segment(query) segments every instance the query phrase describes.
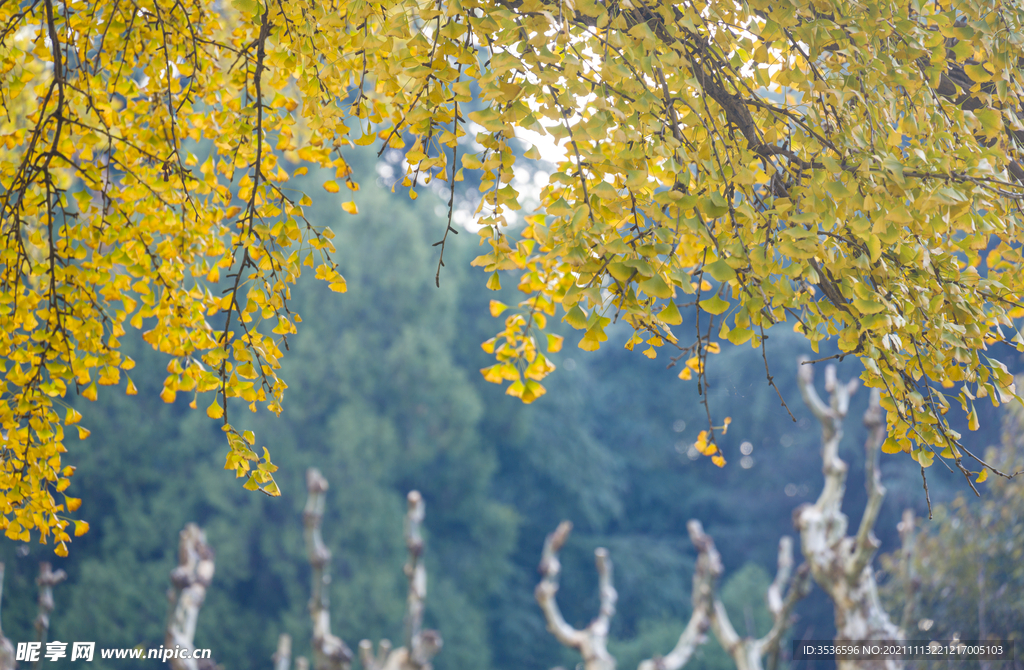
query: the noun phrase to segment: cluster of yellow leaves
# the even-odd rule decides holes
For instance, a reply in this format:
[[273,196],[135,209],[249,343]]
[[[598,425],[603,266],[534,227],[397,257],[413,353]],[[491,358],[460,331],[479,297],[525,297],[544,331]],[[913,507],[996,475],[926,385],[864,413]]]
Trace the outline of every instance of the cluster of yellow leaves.
[[[694,444],[694,447],[701,455],[711,457],[713,463],[719,467],[724,467],[727,462],[715,443],[709,441],[709,431],[703,430],[699,432],[697,439]],[[726,417],[721,428],[721,434],[725,435],[731,421],[730,417]]]
[[[789,319],[815,344],[830,336],[866,363],[865,383],[885,389],[891,444],[919,459],[957,437],[943,418],[953,387],[961,404],[1016,395],[1009,373],[980,353],[995,341],[1012,340],[1024,347],[1013,321],[1021,315],[1020,148],[1024,13],[1020,1],[940,4],[926,0],[749,0],[732,4],[698,0],[334,0],[121,3],[114,0],[31,0],[0,5],[0,326],[2,457],[0,523],[13,538],[37,528],[43,539],[67,526],[54,495],[65,485],[60,408],[69,389],[93,400],[100,385],[132,384],[118,341],[128,327],[144,330],[147,342],[171,357],[162,398],[214,392],[208,415],[223,422],[231,449],[225,466],[268,494],[277,495],[268,454],[227,420],[229,397],[278,411],[285,384],[277,375],[282,344],[301,319],[288,308],[289,289],[306,265],[338,292],[347,287],[330,257],[330,234],[305,220],[309,200],[286,185],[313,164],[335,170],[325,190],[356,189],[341,150],[352,145],[402,149],[409,167],[406,187],[438,178],[454,188],[464,169],[481,171],[480,234],[490,250],[474,262],[491,273],[488,286],[497,290],[502,272],[513,273],[527,298],[505,316],[505,329],[485,346],[498,360],[483,373],[528,403],[541,395],[559,339],[546,339],[545,322],[561,306],[586,351],[599,348],[613,319],[627,322],[650,358],[665,344],[677,348],[701,388],[705,358],[719,340],[760,345],[764,327]],[[567,149],[518,239],[509,238],[506,213],[519,208],[512,140],[521,129],[549,134]],[[687,308],[694,307],[693,346],[679,344]]]
[[[976,429],[975,397],[998,403],[1017,395],[1006,366],[982,353],[996,341],[1024,345],[1014,321],[1024,315],[1020,202],[1024,200],[1022,150],[1024,6],[1017,4],[813,0],[716,2],[506,2],[488,15],[518,35],[512,39],[490,34],[479,41],[493,46],[489,75],[479,85],[489,108],[468,117],[483,127],[478,143],[509,137],[516,127],[545,132],[563,142],[567,154],[542,193],[542,213],[526,218],[525,246],[511,243],[501,229],[501,207],[515,209],[517,194],[499,186],[509,171],[507,161],[493,156],[484,168],[495,186],[483,200],[490,252],[476,261],[488,270],[518,270],[530,279],[520,284],[531,300],[562,305],[568,324],[584,331],[581,349],[598,348],[613,317],[625,321],[636,331],[626,347],[645,342],[647,356],[668,343],[682,352],[682,378],[700,377],[713,339],[760,346],[764,328],[787,320],[815,346],[828,337],[865,363],[864,383],[883,390],[889,430],[886,451],[905,451],[926,466],[935,454],[958,459],[958,435],[943,416],[958,401]],[[693,347],[679,345],[682,308],[697,305]]]
[[[283,344],[301,318],[288,309],[289,289],[306,265],[338,292],[347,288],[330,257],[332,232],[314,227],[303,216],[310,199],[289,193],[282,184],[308,169],[294,165],[306,161],[335,168],[337,177],[347,179],[350,171],[333,144],[346,114],[322,114],[311,106],[296,114],[306,90],[319,85],[299,75],[317,71],[320,60],[313,54],[296,60],[297,45],[279,37],[301,19],[306,36],[316,33],[316,19],[297,6],[289,16],[252,4],[154,2],[143,7],[121,3],[41,0],[0,6],[0,226],[0,362],[3,379],[0,388],[0,526],[11,539],[54,538],[58,553],[66,553],[68,514],[78,507],[64,496],[73,467],[61,465],[65,449],[61,412],[68,390],[95,401],[99,386],[125,385],[126,394],[137,393],[129,374],[135,363],[118,350],[127,327],[142,330],[147,343],[170,356],[161,399],[172,403],[180,392],[190,395],[195,409],[203,392],[216,394],[206,413],[222,422],[230,449],[224,467],[247,479],[245,487],[279,496],[268,451],[256,452],[251,431],[238,432],[227,419],[228,399],[235,398],[279,412],[285,382],[277,376]],[[67,407],[65,426],[77,423],[82,415]],[[342,207],[355,214],[353,202]]]
[[[481,345],[485,352],[495,355],[499,363],[480,370],[486,381],[500,384],[507,380],[512,382],[506,390],[506,394],[520,399],[525,403],[531,403],[547,392],[540,381],[554,370],[555,366],[537,349],[534,338],[523,335],[533,327],[540,329],[545,327],[547,315],[554,313],[554,306],[549,303],[537,308],[537,301],[525,316],[516,312],[505,319],[505,330]],[[546,349],[548,353],[556,353],[561,350],[563,337],[549,333],[546,337]],[[509,307],[493,299],[490,303],[491,316],[497,317]],[[516,361],[525,361],[526,365],[522,373],[516,365]]]

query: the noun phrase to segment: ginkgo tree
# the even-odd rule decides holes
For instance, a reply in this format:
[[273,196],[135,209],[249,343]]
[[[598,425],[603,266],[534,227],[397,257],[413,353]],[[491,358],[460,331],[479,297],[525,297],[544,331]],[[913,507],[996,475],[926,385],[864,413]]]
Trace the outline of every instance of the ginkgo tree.
[[[184,394],[222,424],[230,446],[225,464],[253,488],[277,496],[269,453],[227,416],[232,397],[279,413],[285,382],[278,375],[282,349],[301,318],[289,310],[289,290],[305,266],[340,292],[346,284],[332,258],[331,232],[309,222],[311,199],[288,185],[312,165],[335,170],[326,190],[357,189],[343,152],[352,146],[404,151],[407,190],[436,181],[454,193],[466,170],[479,171],[480,264],[496,289],[504,272],[526,296],[516,305],[491,304],[505,327],[483,347],[497,358],[482,374],[527,403],[539,397],[561,339],[545,330],[556,313],[583,332],[580,348],[597,350],[613,320],[632,326],[629,342],[653,359],[664,347],[703,393],[706,358],[724,343],[761,345],[766,327],[788,321],[815,345],[828,338],[865,363],[864,383],[882,390],[889,432],[883,451],[908,453],[925,468],[935,456],[951,459],[965,475],[988,472],[947,422],[946,410],[958,404],[976,426],[975,400],[1016,398],[1012,375],[983,352],[995,342],[1024,343],[1013,321],[1023,315],[1020,222],[1024,6],[1020,2],[844,0],[659,1],[623,0],[17,0],[0,4],[0,338],[1,525],[10,538],[53,540],[64,554],[76,500],[64,494],[74,467],[63,461],[65,429],[83,418],[66,404],[69,392],[94,400],[100,386],[123,384],[130,395],[132,360],[119,351],[119,338],[131,327],[169,357],[163,399]],[[566,150],[524,226],[508,225],[521,199],[513,184],[518,132],[548,134]],[[710,411],[700,450],[723,463]],[[438,264],[452,227],[452,196]]]

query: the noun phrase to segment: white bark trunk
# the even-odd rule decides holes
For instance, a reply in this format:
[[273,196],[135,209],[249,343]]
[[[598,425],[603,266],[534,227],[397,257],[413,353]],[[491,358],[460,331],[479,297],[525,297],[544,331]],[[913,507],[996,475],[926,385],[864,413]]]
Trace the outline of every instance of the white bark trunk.
[[[776,664],[780,644],[791,623],[792,611],[798,601],[807,595],[810,585],[806,563],[802,565],[793,576],[792,540],[788,537],[780,538],[776,576],[766,594],[768,608],[773,618],[773,625],[769,632],[761,638],[741,637],[736,631],[721,601],[714,597],[710,626],[723,649],[731,656],[738,670],[762,670],[764,657],[768,657],[771,667]],[[690,521],[689,526],[691,538],[702,554],[712,554],[714,562],[720,563],[713,541],[704,534],[698,521]],[[701,535],[704,539],[698,540]]]
[[673,650],[663,657],[657,656],[641,662],[637,670],[679,670],[686,665],[694,653],[706,640],[706,632],[712,624],[715,582],[723,570],[720,557],[711,538],[705,534],[699,521],[692,520],[687,523],[691,540],[699,552],[694,572],[692,591],[692,601],[693,611],[690,619]]
[[412,491],[407,495],[408,505],[405,526],[405,538],[409,556],[404,570],[409,582],[405,622],[406,634],[405,646],[392,650],[390,641],[381,639],[376,655],[370,640],[362,640],[358,646],[363,670],[431,670],[433,658],[442,647],[443,641],[437,630],[422,630],[422,623],[427,591],[427,575],[423,560],[423,542],[421,529],[425,514],[425,503],[419,491]]
[[607,650],[607,639],[611,617],[614,615],[617,596],[612,579],[612,565],[606,549],[600,548],[594,551],[599,578],[600,607],[598,616],[585,628],[581,630],[574,628],[565,621],[555,598],[559,587],[559,577],[561,569],[558,553],[571,532],[572,523],[564,520],[554,532],[548,535],[545,541],[539,570],[542,575],[542,580],[535,589],[535,597],[545,616],[548,629],[561,644],[577,650],[582,657],[585,670],[614,670],[616,661]]
[[[898,641],[904,639],[903,633],[894,625],[881,605],[870,562],[879,544],[872,531],[885,491],[881,484],[875,457],[884,436],[885,428],[877,391],[872,393],[870,406],[864,418],[869,434],[866,444],[866,485],[870,496],[856,537],[847,537],[848,519],[841,511],[848,467],[839,457],[839,447],[842,436],[842,423],[848,411],[850,397],[857,387],[856,379],[844,384],[837,383],[834,365],[827,368],[825,386],[830,395],[830,402],[827,406],[818,395],[813,385],[813,368],[809,365],[800,365],[798,380],[803,399],[822,425],[822,454],[825,485],[816,503],[798,508],[793,518],[801,532],[802,549],[814,579],[829,595],[834,604],[837,641]],[[837,660],[837,670],[899,670],[904,666],[900,660]]]
[[329,597],[331,551],[323,543],[320,530],[325,502],[324,495],[328,488],[328,482],[316,468],[310,468],[307,472],[307,486],[308,496],[303,516],[304,532],[308,558],[313,572],[311,600],[309,606],[313,629],[312,641],[314,670],[349,670],[353,654],[342,640],[331,633]]
[[[215,571],[214,553],[207,543],[205,534],[196,524],[190,523],[179,533],[179,546],[178,565],[170,573],[172,587],[168,595],[171,607],[165,634],[165,646],[170,649],[177,647],[191,651],[195,650],[194,639],[199,612],[205,599],[206,590],[211,582]],[[170,663],[172,670],[199,670],[197,659],[171,658]]]
[[273,656],[274,670],[290,670],[291,664],[291,652],[292,642],[291,637],[287,634],[282,634],[279,636],[277,648]]

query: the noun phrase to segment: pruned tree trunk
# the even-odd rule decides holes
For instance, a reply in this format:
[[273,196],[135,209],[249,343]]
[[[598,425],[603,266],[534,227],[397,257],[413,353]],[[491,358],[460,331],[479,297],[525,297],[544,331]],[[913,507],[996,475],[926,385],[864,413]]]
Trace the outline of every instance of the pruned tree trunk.
[[[0,670],[12,670],[16,667],[14,647],[12,643],[2,632],[2,625],[0,625]],[[2,604],[2,596],[5,573],[5,564],[0,561],[0,604]]]
[[[713,600],[710,622],[710,626],[722,647],[732,658],[738,670],[762,670],[763,660],[767,655],[771,668],[776,666],[781,642],[791,623],[793,609],[798,601],[808,594],[810,587],[807,564],[801,564],[794,577],[792,543],[791,537],[780,538],[776,576],[766,593],[767,606],[773,618],[773,625],[769,632],[761,638],[741,637],[732,624],[722,602],[713,593],[713,580],[709,583],[708,598]],[[721,569],[719,556],[712,539],[705,534],[699,521],[691,520],[688,525],[689,534],[701,557]]]
[[692,520],[687,523],[691,540],[698,551],[698,556],[694,571],[691,597],[693,609],[690,619],[674,648],[665,656],[657,656],[639,663],[638,670],[679,670],[685,666],[695,652],[706,640],[706,633],[712,621],[715,583],[723,570],[720,557],[712,539],[704,533],[700,521]]
[[405,623],[405,646],[392,650],[390,640],[381,640],[375,655],[371,640],[362,640],[359,645],[360,657],[364,670],[431,670],[433,658],[442,646],[443,642],[438,630],[422,630],[422,624],[427,592],[427,576],[423,558],[422,524],[425,517],[425,503],[419,491],[411,491],[407,497],[408,504],[405,525],[405,538],[409,556],[404,570],[409,582]]
[[[803,399],[822,426],[822,454],[825,485],[816,503],[800,506],[793,515],[801,534],[802,550],[815,580],[834,602],[836,640],[853,641],[885,640],[896,641],[904,639],[903,632],[892,622],[880,603],[873,571],[869,565],[880,544],[872,531],[886,490],[881,483],[875,456],[886,432],[877,390],[873,392],[864,420],[869,433],[866,443],[865,476],[868,500],[856,537],[847,536],[848,518],[841,512],[848,467],[839,456],[839,446],[842,436],[842,424],[849,409],[849,399],[858,386],[855,379],[843,385],[836,380],[835,366],[826,367],[825,387],[830,396],[829,404],[824,403],[813,387],[813,366],[800,364],[798,382]],[[899,669],[904,665],[900,660],[837,660],[837,670]]]
[[307,472],[307,486],[308,496],[303,515],[304,534],[308,558],[312,568],[312,593],[309,606],[313,629],[312,640],[314,670],[349,670],[353,654],[343,640],[331,633],[329,596],[331,552],[322,541],[321,526],[325,502],[324,495],[328,488],[328,483],[318,469],[310,468]]
[[[704,639],[709,626],[740,670],[761,670],[766,657],[769,670],[777,668],[781,645],[796,603],[809,592],[811,576],[833,600],[838,641],[902,641],[906,636],[882,608],[870,563],[880,544],[873,532],[885,493],[876,459],[885,431],[879,392],[873,391],[864,421],[869,433],[865,446],[865,476],[868,499],[856,536],[847,537],[848,519],[842,510],[848,466],[839,456],[842,428],[857,382],[838,383],[834,366],[827,366],[825,384],[830,404],[823,402],[813,386],[813,368],[801,364],[797,380],[805,402],[822,425],[822,457],[825,482],[817,502],[801,506],[794,512],[794,522],[801,532],[801,546],[805,561],[794,573],[792,540],[786,536],[779,541],[777,575],[767,591],[767,604],[774,621],[771,630],[762,638],[742,637],[735,630],[721,601],[714,595],[714,582],[721,572],[721,560],[712,540],[695,519],[687,527],[700,556],[694,573],[693,615],[676,646],[668,655],[643,661],[638,670],[680,670]],[[607,636],[617,597],[612,581],[612,565],[605,548],[594,551],[599,578],[600,612],[586,628],[577,629],[565,622],[556,600],[561,568],[558,555],[573,526],[565,520],[546,538],[539,570],[543,578],[534,591],[549,630],[560,643],[581,653],[584,670],[615,670],[615,660],[607,650]],[[901,670],[903,662],[895,659],[837,660],[838,670]],[[913,550],[913,514],[908,510],[900,527],[907,561]],[[904,612],[904,629],[914,613],[910,603]]]
[[273,656],[274,670],[290,670],[291,666],[291,654],[292,642],[291,637],[287,634],[281,634],[278,639],[277,647]]
[[545,616],[548,629],[561,644],[577,650],[583,658],[584,670],[615,670],[615,660],[607,650],[607,638],[611,618],[614,614],[617,597],[612,578],[612,563],[605,548],[595,549],[595,557],[599,579],[599,589],[600,607],[598,616],[584,629],[576,629],[565,621],[556,600],[561,568],[558,553],[571,533],[572,523],[564,520],[545,540],[539,570],[543,578],[535,590],[535,597]]
[[[50,617],[55,605],[53,597],[53,587],[66,579],[68,575],[62,570],[53,571],[50,562],[41,562],[39,567],[40,571],[36,583],[39,588],[38,603],[38,613],[34,623],[37,634],[37,641],[41,643],[43,650],[47,644]],[[35,667],[39,667],[38,660]]]
[[[666,656],[655,656],[640,663],[637,670],[679,670],[687,664],[698,647],[704,643],[709,627],[714,629],[730,652],[757,648],[756,665],[740,665],[740,669],[760,667],[760,656],[776,649],[788,624],[793,605],[806,591],[806,569],[800,569],[788,596],[783,600],[781,593],[789,579],[792,569],[791,541],[785,538],[780,547],[779,573],[769,592],[769,605],[777,622],[768,636],[757,641],[739,640],[715,595],[715,583],[722,572],[722,562],[713,541],[704,531],[699,521],[691,520],[688,524],[689,535],[698,552],[693,578],[692,598],[693,612],[674,648]],[[548,629],[561,644],[579,651],[585,670],[614,670],[616,661],[607,649],[607,637],[617,598],[612,578],[612,565],[607,551],[601,547],[594,551],[599,578],[600,611],[597,617],[584,629],[576,629],[565,621],[556,600],[561,568],[558,553],[571,532],[572,524],[564,520],[546,539],[539,570],[543,576],[534,593],[545,616]],[[744,651],[748,656],[754,651]]]
[[172,588],[168,593],[171,608],[165,633],[165,646],[169,649],[181,648],[189,651],[189,658],[170,658],[171,670],[195,670],[214,665],[206,658],[201,664],[191,657],[194,650],[194,639],[199,612],[205,599],[206,591],[212,580],[215,570],[214,552],[207,543],[204,531],[196,524],[188,523],[179,535],[179,545],[178,564],[170,573]]

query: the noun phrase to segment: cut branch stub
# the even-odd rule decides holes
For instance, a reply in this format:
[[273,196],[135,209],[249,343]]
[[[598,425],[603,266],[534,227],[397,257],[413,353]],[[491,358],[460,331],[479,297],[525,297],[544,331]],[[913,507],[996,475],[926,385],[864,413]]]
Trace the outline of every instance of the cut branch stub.
[[[182,649],[194,650],[194,639],[199,613],[205,599],[206,589],[212,581],[215,570],[215,554],[207,542],[205,534],[195,523],[189,523],[179,534],[178,565],[170,571],[170,579],[173,588],[169,591],[170,611],[165,632],[165,646],[172,649],[179,645]],[[197,670],[201,667],[195,658],[171,658],[170,663],[172,670]]]
[[328,482],[316,468],[310,468],[307,472],[307,486],[308,496],[303,515],[304,533],[308,559],[312,568],[312,593],[309,606],[313,627],[312,641],[314,670],[349,670],[353,654],[343,640],[331,633],[330,626],[329,587],[331,579],[329,570],[331,553],[322,541],[321,526],[325,502],[324,495],[328,488]]
[[602,548],[595,549],[595,560],[599,577],[600,608],[598,616],[583,630],[576,629],[567,623],[561,613],[555,597],[559,587],[558,581],[561,568],[558,553],[571,533],[572,523],[564,520],[554,532],[548,535],[545,541],[539,570],[543,578],[535,590],[535,597],[545,616],[548,629],[561,644],[577,650],[582,656],[585,670],[615,670],[615,659],[607,651],[607,638],[611,619],[614,615],[617,596],[612,577],[612,563],[607,551]]

